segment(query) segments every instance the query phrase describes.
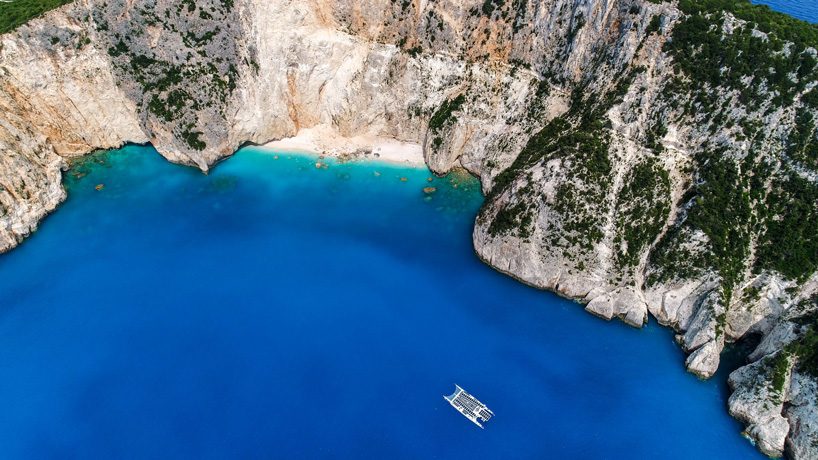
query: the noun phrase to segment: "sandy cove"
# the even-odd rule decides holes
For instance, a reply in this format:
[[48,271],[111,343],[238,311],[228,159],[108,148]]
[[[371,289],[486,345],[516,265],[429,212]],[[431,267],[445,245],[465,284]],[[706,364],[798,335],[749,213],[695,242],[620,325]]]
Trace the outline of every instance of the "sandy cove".
[[319,125],[315,127],[300,130],[296,136],[282,139],[264,144],[263,148],[273,151],[293,153],[302,153],[314,155],[325,155],[344,160],[373,160],[415,167],[425,167],[422,146],[418,144],[403,142],[393,139],[368,135],[363,135],[352,137],[344,137],[329,127]]

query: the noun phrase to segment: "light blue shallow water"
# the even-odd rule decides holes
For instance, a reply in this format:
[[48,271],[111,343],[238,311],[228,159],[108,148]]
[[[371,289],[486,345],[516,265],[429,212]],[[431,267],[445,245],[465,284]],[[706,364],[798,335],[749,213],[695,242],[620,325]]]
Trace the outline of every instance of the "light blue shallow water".
[[803,20],[818,24],[818,0],[753,0],[753,3],[761,4],[765,4],[769,6],[774,10],[788,14]]
[[[740,434],[740,425],[727,416],[725,375],[703,382],[683,371],[683,357],[668,330],[652,324],[642,331],[593,318],[577,305],[517,283],[479,263],[471,248],[470,229],[481,198],[474,178],[434,179],[438,192],[425,200],[428,171],[375,164],[335,164],[317,171],[311,159],[246,148],[208,175],[167,163],[150,148],[131,146],[108,155],[82,178],[69,180],[70,198],[29,241],[0,260],[0,458],[388,458],[393,459],[694,458],[744,459],[761,457]],[[481,431],[443,401],[457,382],[488,404],[497,416]]]

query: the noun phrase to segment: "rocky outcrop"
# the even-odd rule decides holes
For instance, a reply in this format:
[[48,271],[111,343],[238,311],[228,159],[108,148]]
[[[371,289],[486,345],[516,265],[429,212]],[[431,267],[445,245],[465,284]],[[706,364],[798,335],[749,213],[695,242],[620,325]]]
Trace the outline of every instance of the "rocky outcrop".
[[780,317],[750,358],[753,362],[730,375],[729,384],[734,391],[729,400],[730,414],[747,424],[746,432],[766,455],[779,456],[786,450],[795,458],[810,458],[814,455],[818,416],[816,375],[818,371],[818,332],[815,313],[818,308],[818,298],[812,298],[796,304]]
[[0,37],[0,251],[14,247],[65,197],[59,172],[77,155],[130,142],[151,142],[168,160],[207,169],[246,142],[262,143],[309,131],[333,138],[389,139],[421,145],[429,168],[441,174],[460,164],[480,177],[487,199],[474,228],[475,250],[487,263],[524,282],[581,301],[592,314],[640,327],[652,317],[675,330],[689,370],[706,379],[717,371],[723,346],[752,334],[764,337],[749,364],[732,375],[731,413],[748,425],[747,433],[767,454],[818,457],[814,366],[808,346],[816,328],[814,302],[818,261],[818,137],[818,59],[810,33],[798,34],[800,24],[714,11],[689,1],[684,8],[645,0],[454,0],[356,1],[218,0],[170,2],[163,0],[77,0]]

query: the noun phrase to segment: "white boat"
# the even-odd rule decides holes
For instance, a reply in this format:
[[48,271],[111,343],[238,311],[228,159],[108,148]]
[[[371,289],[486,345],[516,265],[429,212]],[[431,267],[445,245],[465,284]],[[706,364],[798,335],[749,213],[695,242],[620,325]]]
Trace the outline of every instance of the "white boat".
[[494,414],[488,407],[455,383],[456,391],[451,395],[444,397],[455,409],[471,421],[481,428],[484,428],[482,424],[488,421]]

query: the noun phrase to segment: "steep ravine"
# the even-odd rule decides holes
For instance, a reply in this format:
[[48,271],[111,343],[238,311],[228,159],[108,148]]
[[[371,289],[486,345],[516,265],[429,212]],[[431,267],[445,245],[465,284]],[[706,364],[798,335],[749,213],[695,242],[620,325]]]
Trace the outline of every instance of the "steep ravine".
[[261,143],[294,135],[308,127],[340,137],[367,136],[422,144],[429,168],[441,174],[460,164],[480,177],[487,199],[474,230],[474,247],[485,262],[529,284],[579,300],[595,315],[640,326],[651,316],[676,330],[690,371],[706,379],[715,373],[724,344],[752,334],[763,337],[749,364],[731,374],[730,410],[766,455],[818,458],[818,136],[818,52],[818,29],[780,15],[762,14],[737,0],[726,14],[705,0],[658,3],[646,0],[460,0],[348,1],[222,0],[169,2],[165,0],[77,0],[0,37],[0,251],[15,247],[65,198],[60,176],[71,157],[129,142],[151,142],[167,159],[205,170],[246,142]]

